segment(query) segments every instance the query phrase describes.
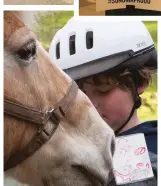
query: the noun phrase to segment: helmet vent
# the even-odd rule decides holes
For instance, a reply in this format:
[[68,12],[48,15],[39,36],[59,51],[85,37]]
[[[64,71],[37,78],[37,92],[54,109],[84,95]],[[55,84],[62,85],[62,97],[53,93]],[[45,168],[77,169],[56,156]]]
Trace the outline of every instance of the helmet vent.
[[72,55],[76,53],[75,42],[75,35],[71,35],[73,36],[70,36],[69,41],[69,45],[70,55]]
[[59,59],[60,57],[60,43],[61,42],[57,43],[56,48],[56,59]]
[[86,34],[86,45],[87,49],[89,49],[93,48],[93,31],[88,31]]

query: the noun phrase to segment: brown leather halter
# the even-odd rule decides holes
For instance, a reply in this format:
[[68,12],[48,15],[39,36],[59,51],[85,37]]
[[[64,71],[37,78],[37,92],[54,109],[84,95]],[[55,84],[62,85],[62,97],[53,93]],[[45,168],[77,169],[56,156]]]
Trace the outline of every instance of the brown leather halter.
[[[69,88],[67,93],[54,108],[51,109],[44,113],[30,108],[17,103],[11,101],[5,97],[4,102],[4,113],[7,115],[13,116],[19,119],[29,121],[37,125],[38,127],[38,131],[37,133],[29,143],[26,147],[25,147],[19,152],[17,152],[11,156],[7,162],[4,166],[4,169],[7,170],[15,166],[23,161],[30,156],[36,151],[46,142],[49,140],[57,128],[61,120],[65,117],[67,112],[75,99],[78,91],[78,86],[73,80]],[[48,120],[52,121],[53,125],[49,124]]]

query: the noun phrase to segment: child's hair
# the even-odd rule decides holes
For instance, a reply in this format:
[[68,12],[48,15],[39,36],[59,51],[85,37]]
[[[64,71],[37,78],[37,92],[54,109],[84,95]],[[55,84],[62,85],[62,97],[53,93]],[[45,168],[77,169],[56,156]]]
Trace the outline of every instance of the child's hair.
[[[130,70],[127,69],[123,71],[114,71],[110,73],[108,71],[95,75],[91,76],[93,84],[93,85],[97,87],[99,91],[105,93],[117,86],[123,90],[128,90],[135,94],[136,90],[136,88],[140,87],[144,85],[148,86],[152,79],[152,74],[153,74],[157,71],[146,68],[142,68],[144,69]],[[83,91],[83,83],[89,78],[86,78],[82,79],[77,81],[77,82],[81,90],[82,89]]]

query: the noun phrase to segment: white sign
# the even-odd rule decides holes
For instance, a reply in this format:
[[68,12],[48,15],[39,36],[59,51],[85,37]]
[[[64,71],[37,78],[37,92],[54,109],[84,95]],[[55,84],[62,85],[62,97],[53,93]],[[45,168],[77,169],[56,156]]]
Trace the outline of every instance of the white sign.
[[144,180],[150,178],[154,176],[153,173],[146,143],[145,139],[144,134],[140,133],[138,134],[130,135],[119,137],[116,138],[116,152],[115,152],[113,161],[114,163],[114,173],[117,185],[118,184],[119,185],[132,182]]

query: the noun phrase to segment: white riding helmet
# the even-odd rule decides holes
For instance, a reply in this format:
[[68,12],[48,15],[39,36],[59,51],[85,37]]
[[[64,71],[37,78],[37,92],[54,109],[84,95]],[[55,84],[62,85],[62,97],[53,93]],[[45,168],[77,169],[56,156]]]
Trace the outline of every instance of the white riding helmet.
[[107,17],[101,17],[96,19],[95,17],[78,17],[70,19],[66,25],[62,29],[58,31],[54,37],[50,46],[49,53],[54,62],[56,62],[60,68],[61,68],[71,77],[76,80],[106,71],[117,67],[120,68],[140,68],[145,65],[156,68],[157,64],[157,57],[153,41],[147,29],[142,22],[135,21],[125,22],[107,21]]

